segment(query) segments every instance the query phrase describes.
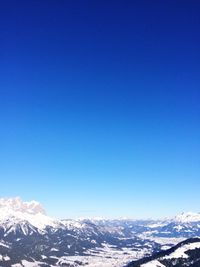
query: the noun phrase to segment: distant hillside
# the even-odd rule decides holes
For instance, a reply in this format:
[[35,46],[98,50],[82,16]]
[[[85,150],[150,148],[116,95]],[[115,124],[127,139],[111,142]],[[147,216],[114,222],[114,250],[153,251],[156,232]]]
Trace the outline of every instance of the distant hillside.
[[193,239],[188,239],[169,249],[168,250],[159,252],[152,256],[144,258],[140,260],[132,262],[127,265],[127,267],[182,267],[186,266],[195,267],[199,267],[200,265],[200,238],[191,238]]

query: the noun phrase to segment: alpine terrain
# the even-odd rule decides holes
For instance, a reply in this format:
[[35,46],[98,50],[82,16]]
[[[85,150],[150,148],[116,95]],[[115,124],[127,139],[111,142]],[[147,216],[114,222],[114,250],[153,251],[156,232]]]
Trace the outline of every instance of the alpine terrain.
[[150,257],[145,258],[131,263],[126,266],[128,267],[180,267],[188,266],[193,267],[199,267],[200,265],[200,239],[198,238],[192,238],[186,240],[171,248],[165,251],[162,251]]
[[[109,219],[80,219],[74,220],[70,219],[60,220],[54,219],[47,216],[42,206],[37,201],[25,202],[18,198],[0,199],[0,266],[5,267],[32,267],[36,266],[45,267],[63,266],[74,267],[80,266],[95,267],[121,267],[126,265],[130,262],[152,255],[158,255],[159,258],[165,254],[171,257],[175,253],[183,255],[183,261],[186,265],[188,258],[193,260],[195,251],[191,253],[191,248],[196,249],[200,243],[198,239],[189,239],[189,241],[183,241],[200,235],[200,214],[192,213],[184,213],[171,219],[155,220]],[[171,258],[162,258],[162,260],[157,260],[161,264],[169,264],[157,266],[170,266]],[[132,262],[130,266],[139,266]],[[159,252],[164,254],[154,254]],[[177,245],[174,249],[173,245]]]

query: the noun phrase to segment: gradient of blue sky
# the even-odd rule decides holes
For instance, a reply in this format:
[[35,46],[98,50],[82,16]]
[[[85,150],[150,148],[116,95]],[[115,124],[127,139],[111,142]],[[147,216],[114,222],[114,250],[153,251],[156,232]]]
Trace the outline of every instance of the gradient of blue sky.
[[200,66],[200,4],[196,1],[65,1],[8,1],[1,2],[0,27],[1,38],[0,47],[0,159],[1,196],[20,196],[26,200],[35,199],[41,201],[51,215],[62,217],[97,216],[118,217],[122,216],[135,217],[165,216],[188,210],[199,211],[200,195]]

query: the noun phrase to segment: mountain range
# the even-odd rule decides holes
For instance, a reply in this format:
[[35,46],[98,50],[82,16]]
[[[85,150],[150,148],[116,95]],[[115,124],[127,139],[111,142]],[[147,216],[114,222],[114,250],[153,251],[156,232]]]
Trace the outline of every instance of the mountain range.
[[[171,219],[155,220],[150,219],[146,220],[116,219],[80,219],[74,220],[70,219],[58,220],[47,216],[41,204],[35,201],[25,202],[18,198],[0,199],[0,266],[5,267],[50,267],[59,266],[76,267],[80,266],[95,267],[122,267],[129,263],[150,256],[163,251],[167,251],[180,242],[186,242],[184,240],[200,236],[200,214],[196,213],[183,213]],[[141,266],[139,265],[128,265],[131,266]]]

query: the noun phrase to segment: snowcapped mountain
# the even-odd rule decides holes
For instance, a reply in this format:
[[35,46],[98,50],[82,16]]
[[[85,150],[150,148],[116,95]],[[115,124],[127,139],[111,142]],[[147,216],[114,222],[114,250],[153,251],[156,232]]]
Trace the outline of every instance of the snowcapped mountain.
[[150,257],[144,258],[140,260],[132,262],[127,265],[127,267],[182,267],[186,266],[195,267],[199,267],[200,265],[200,238],[194,238],[192,239],[188,239],[165,251],[162,251]]
[[135,244],[137,247],[136,251],[140,256],[144,256],[143,249],[146,248],[145,253],[151,253],[156,245],[154,241],[142,239],[132,234],[132,228],[127,226],[125,222],[107,221],[98,220],[98,224],[91,220],[56,220],[48,217],[40,204],[36,201],[24,202],[18,197],[13,199],[0,199],[0,266],[11,266],[15,267],[24,266],[77,266],[90,263],[97,260],[97,254],[99,259],[105,260],[106,257],[113,258],[114,262],[119,261],[121,266],[122,262],[130,260],[134,253],[129,253],[128,248],[132,248]]
[[183,223],[200,222],[200,213],[197,213],[190,212],[186,213],[183,213],[179,215],[176,216],[173,220],[179,223]]
[[197,219],[199,215],[194,213],[182,214],[171,219],[157,221],[149,220],[138,220],[122,219],[110,220],[102,218],[70,220],[72,219],[59,220],[53,219],[47,216],[42,206],[37,201],[23,202],[20,198],[0,199],[0,266],[4,267],[57,266],[67,266],[73,267],[77,266],[98,267],[120,267],[129,262],[173,246],[187,237],[191,237],[200,235],[200,220]]
[[188,213],[183,213],[172,218],[171,219],[163,220],[158,224],[156,224],[152,226],[150,226],[152,229],[154,233],[153,234],[154,236],[165,237],[181,237],[188,238],[193,237],[200,236],[200,214],[198,213],[194,213],[190,212]]
[[28,202],[24,202],[18,197],[14,198],[10,198],[6,199],[4,198],[0,199],[0,225],[4,225],[8,223],[19,224],[20,222],[24,223],[25,222],[29,223],[40,230],[44,230],[46,226],[56,226],[56,221],[49,217],[45,215],[45,212],[41,204],[35,201]]
[[36,201],[24,202],[18,197],[15,198],[1,198],[0,201],[0,211],[5,211],[5,210],[14,212],[18,212],[32,214],[34,215],[39,213],[44,214],[46,213],[40,203]]

